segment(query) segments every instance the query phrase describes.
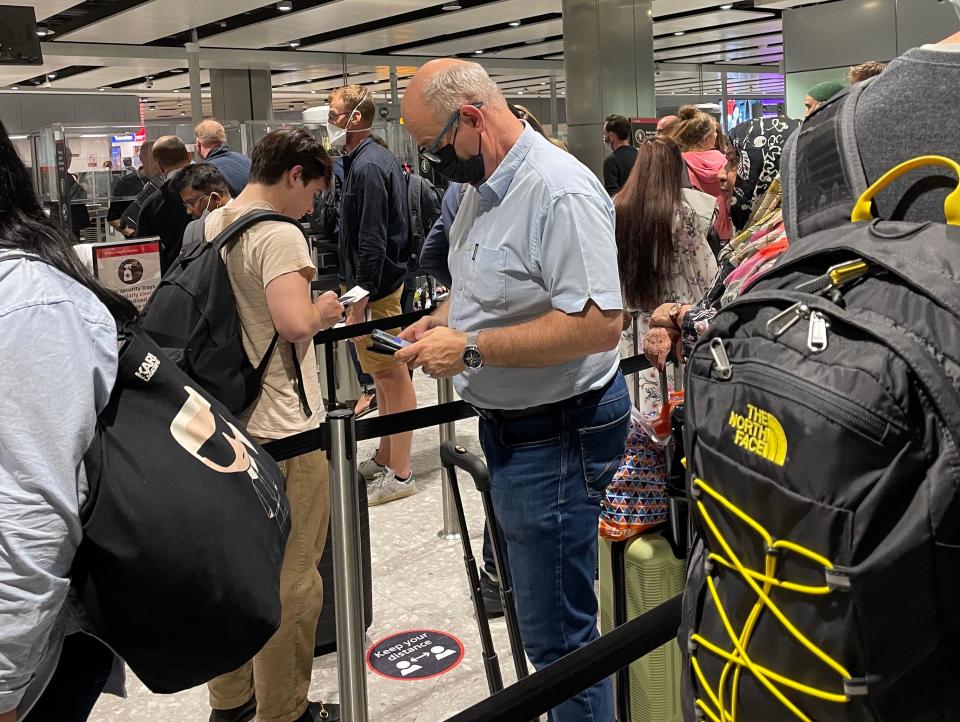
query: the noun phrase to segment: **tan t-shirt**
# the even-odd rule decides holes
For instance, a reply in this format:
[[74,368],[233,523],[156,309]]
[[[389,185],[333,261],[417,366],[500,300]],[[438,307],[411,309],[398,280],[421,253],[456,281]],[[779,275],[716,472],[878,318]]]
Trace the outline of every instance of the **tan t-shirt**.
[[[290,224],[281,222],[264,222],[254,226],[226,248],[224,259],[237,303],[244,347],[249,360],[254,366],[258,365],[269,347],[275,333],[275,328],[267,306],[265,288],[274,279],[287,273],[310,269],[312,278],[316,271],[303,234]],[[313,418],[307,418],[300,404],[291,345],[281,338],[265,373],[262,393],[253,405],[238,417],[252,436],[268,439],[279,439],[316,427],[321,419],[323,407],[319,384],[317,364],[313,341],[308,341],[296,344],[307,399],[313,412]],[[231,223],[246,214],[255,210],[275,210],[267,201],[243,205],[231,204],[213,212],[205,219],[204,238],[211,240]]]

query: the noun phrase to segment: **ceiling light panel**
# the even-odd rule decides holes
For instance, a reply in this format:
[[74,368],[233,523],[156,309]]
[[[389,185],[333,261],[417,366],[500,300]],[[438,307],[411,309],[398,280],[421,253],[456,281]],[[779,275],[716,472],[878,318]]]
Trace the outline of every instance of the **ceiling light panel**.
[[[709,42],[718,42],[737,39],[749,35],[762,35],[780,33],[782,29],[782,25],[779,19],[759,22],[753,22],[742,25],[705,30],[692,30],[682,37],[669,36],[654,39],[654,51]],[[657,23],[654,30],[658,28]]]
[[[543,56],[548,54],[561,52],[565,49],[563,41],[558,40],[509,49],[496,53],[494,57],[519,59]],[[562,60],[562,54],[555,57]]]
[[[502,0],[474,8],[469,8],[453,13],[447,13],[429,18],[380,29],[317,44],[302,48],[308,50],[335,52],[366,52],[421,41],[425,42],[450,34],[469,31],[479,27],[495,26],[508,18],[532,17],[562,11],[562,0]],[[475,44],[469,51],[477,49]]]
[[431,55],[444,56],[470,52],[476,49],[490,48],[533,40],[538,40],[549,37],[563,34],[562,20],[558,19],[529,25],[523,25],[517,28],[509,28],[455,40],[414,47],[404,50],[399,54]]
[[771,13],[732,10],[711,12],[668,20],[654,22],[654,34],[658,36],[672,34],[678,32],[692,32],[707,28],[713,28],[730,24],[746,22],[772,18]]
[[[335,28],[361,24],[384,15],[385,6],[382,0],[335,0],[319,6],[298,12],[288,13],[270,20],[223,33],[201,40],[201,46],[214,47],[258,49],[283,44],[294,38],[299,38],[312,32],[321,32]],[[388,14],[395,15],[422,9],[436,4],[436,0],[390,0]]]
[[[135,63],[127,60],[123,66],[105,67],[62,79],[52,81],[53,87],[60,89],[94,89],[145,76],[149,74],[155,74],[176,68],[177,64]],[[154,80],[155,88],[160,81]]]
[[[703,54],[723,52],[774,45],[778,46],[782,44],[782,35],[768,35],[758,38],[752,38],[740,40],[734,40],[717,43],[710,43],[687,48],[668,49],[655,51],[655,60],[659,61],[666,60],[675,60],[682,59]],[[692,58],[690,62],[698,62],[697,58]]]
[[[103,42],[112,38],[125,44],[143,44],[224,18],[264,6],[263,0],[209,0],[205,3],[194,0],[152,0],[144,3],[62,36],[56,36],[57,40],[76,42]],[[295,33],[289,37],[295,37],[300,33]]]

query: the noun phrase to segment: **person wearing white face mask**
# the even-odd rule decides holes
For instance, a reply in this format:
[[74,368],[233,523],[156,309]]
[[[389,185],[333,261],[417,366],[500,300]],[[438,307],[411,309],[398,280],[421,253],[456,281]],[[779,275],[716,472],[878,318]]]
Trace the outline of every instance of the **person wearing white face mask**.
[[232,198],[225,177],[217,167],[210,163],[200,163],[189,166],[176,176],[173,182],[187,212],[194,220],[184,230],[181,255],[189,254],[204,238],[203,221],[209,213],[232,202]]
[[[346,324],[363,323],[368,315],[373,319],[401,316],[401,299],[410,251],[408,229],[409,214],[404,173],[396,156],[373,140],[370,133],[377,107],[365,88],[353,84],[332,92],[328,125],[331,143],[343,144],[344,187],[340,216],[339,248],[341,275],[347,289],[358,285],[369,292],[369,296],[350,308]],[[369,505],[383,504],[415,493],[416,487],[410,464],[412,432],[381,439],[376,455],[360,464],[359,470],[367,482]],[[357,355],[363,370],[373,377],[380,415],[416,409],[416,394],[406,366],[393,358],[369,351],[370,337],[356,340]],[[400,328],[387,332],[397,334]]]

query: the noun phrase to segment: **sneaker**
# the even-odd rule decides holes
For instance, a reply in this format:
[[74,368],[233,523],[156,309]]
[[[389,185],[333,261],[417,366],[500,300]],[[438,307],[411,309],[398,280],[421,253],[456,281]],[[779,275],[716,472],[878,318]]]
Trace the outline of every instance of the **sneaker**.
[[495,581],[482,570],[480,573],[480,586],[482,599],[487,619],[494,619],[504,616],[499,584]]
[[404,480],[399,479],[391,469],[385,467],[368,485],[368,506],[376,506],[413,495],[417,491],[414,477],[412,473],[408,479]]
[[368,484],[368,492],[369,490],[369,482],[371,482],[381,473],[388,468],[387,467],[376,462],[376,452],[372,457],[366,460],[359,465],[358,470],[359,473]]
[[257,706],[256,698],[254,695],[248,702],[241,706],[226,710],[212,710],[209,718],[209,722],[249,722],[255,718]]

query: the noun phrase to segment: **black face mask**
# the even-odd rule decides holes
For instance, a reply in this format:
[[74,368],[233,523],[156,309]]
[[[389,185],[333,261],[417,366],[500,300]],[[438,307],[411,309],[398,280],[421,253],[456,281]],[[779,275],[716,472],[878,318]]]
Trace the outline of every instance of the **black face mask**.
[[453,182],[462,183],[477,184],[485,178],[485,165],[479,146],[477,154],[463,160],[457,156],[453,143],[445,146],[434,153],[438,160],[436,161],[428,159],[435,171]]

